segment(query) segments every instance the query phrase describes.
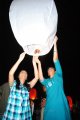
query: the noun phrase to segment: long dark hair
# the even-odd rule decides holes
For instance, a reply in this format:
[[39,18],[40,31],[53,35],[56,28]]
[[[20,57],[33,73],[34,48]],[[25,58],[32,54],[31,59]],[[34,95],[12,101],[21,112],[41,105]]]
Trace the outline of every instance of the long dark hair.
[[[20,87],[20,82],[19,78],[17,78],[16,83],[16,89],[18,89],[19,91]],[[28,92],[30,90],[30,86],[27,82],[27,79],[23,85],[27,88]]]

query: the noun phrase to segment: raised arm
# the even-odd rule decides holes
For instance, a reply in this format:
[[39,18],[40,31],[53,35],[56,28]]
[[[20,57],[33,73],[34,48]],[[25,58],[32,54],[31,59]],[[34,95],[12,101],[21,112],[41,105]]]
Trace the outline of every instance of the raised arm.
[[56,71],[58,74],[62,75],[62,70],[58,57],[58,53],[57,44],[58,38],[59,37],[55,36],[54,41],[54,45],[53,56],[53,60],[55,65]]
[[25,56],[25,52],[24,51],[21,55],[20,53],[20,56],[18,60],[17,61],[10,70],[9,73],[9,85],[12,86],[14,81],[14,74],[18,67],[20,63],[21,63]]
[[57,43],[58,37],[56,35],[54,39],[54,43],[53,56],[53,60],[54,62],[58,60],[58,56]]
[[35,75],[34,79],[29,82],[30,86],[30,88],[34,87],[34,86],[38,80],[39,79],[38,76],[38,71],[36,61],[36,57],[33,56],[33,60],[32,63],[33,61],[34,73],[34,77]]
[[39,80],[44,80],[42,69],[41,63],[39,59],[37,58],[36,62],[38,63],[38,68],[39,76]]

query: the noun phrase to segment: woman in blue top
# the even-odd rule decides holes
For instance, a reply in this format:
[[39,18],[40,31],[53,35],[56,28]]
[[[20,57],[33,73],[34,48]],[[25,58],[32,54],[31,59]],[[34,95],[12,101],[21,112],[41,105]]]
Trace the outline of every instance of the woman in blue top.
[[[47,95],[45,108],[44,113],[44,120],[71,120],[70,112],[68,104],[66,97],[64,93],[63,86],[63,80],[62,71],[59,60],[58,59],[57,43],[58,38],[56,37],[58,36],[55,36],[54,43],[54,52],[53,59],[55,67],[55,69],[52,67],[51,66],[48,70],[48,74],[49,78],[48,79],[44,79],[41,66],[41,61],[40,63],[39,59],[37,59],[39,74],[39,78],[41,82],[46,88],[46,93]],[[55,70],[56,68],[56,72]]]
[[14,74],[20,63],[21,63],[25,56],[25,53],[22,53],[17,61],[11,69],[9,73],[9,81],[10,89],[10,93],[8,101],[8,104],[5,112],[3,116],[2,120],[32,120],[31,113],[29,98],[29,88],[31,88],[35,85],[38,80],[38,73],[37,66],[35,61],[36,57],[33,57],[33,62],[34,72],[34,76],[35,76],[33,80],[32,80],[28,83],[26,83],[27,77],[28,75],[26,71],[24,70],[23,70],[19,73],[18,80],[15,81],[14,78]]

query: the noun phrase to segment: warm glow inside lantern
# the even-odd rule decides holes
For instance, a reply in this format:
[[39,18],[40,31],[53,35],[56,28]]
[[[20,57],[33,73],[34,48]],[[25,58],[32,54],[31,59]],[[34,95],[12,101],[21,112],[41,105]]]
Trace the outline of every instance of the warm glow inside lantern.
[[57,21],[58,17],[56,7],[54,1],[55,0],[13,0],[13,2],[11,4],[9,12],[9,17],[12,30],[17,41],[22,47],[25,52],[30,55],[44,55],[48,53],[51,49],[53,45],[54,37],[56,33],[57,29]]
[[35,88],[32,88],[30,91],[29,95],[31,100],[35,100],[37,97],[37,92]]

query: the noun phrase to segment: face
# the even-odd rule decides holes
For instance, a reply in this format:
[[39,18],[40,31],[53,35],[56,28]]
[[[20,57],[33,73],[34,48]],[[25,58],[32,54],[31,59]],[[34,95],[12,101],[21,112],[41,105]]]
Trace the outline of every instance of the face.
[[24,70],[22,70],[19,74],[19,79],[22,84],[24,84],[26,80],[28,75],[26,71]]
[[46,92],[46,89],[43,85],[43,91]]
[[55,69],[52,67],[51,66],[48,70],[48,75],[49,77],[53,77],[55,72]]

